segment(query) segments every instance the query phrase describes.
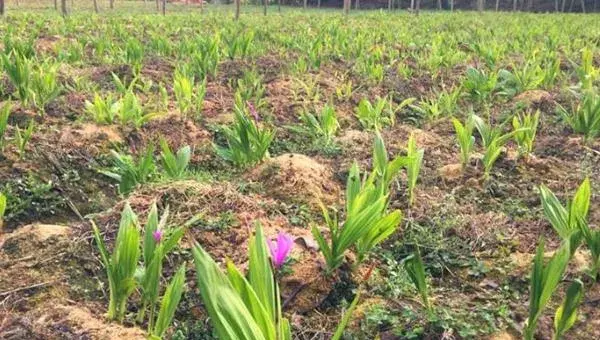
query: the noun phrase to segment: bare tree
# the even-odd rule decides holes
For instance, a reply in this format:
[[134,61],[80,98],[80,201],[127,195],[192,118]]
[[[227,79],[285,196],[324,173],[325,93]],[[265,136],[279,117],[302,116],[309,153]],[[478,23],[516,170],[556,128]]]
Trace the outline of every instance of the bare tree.
[[65,18],[67,15],[67,4],[66,0],[61,0],[61,13]]

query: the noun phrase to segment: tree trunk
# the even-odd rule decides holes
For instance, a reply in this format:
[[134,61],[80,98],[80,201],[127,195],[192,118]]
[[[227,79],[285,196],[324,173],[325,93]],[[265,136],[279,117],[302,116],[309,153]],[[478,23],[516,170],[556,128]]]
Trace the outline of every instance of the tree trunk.
[[585,15],[586,12],[585,5],[585,0],[581,0],[581,5],[582,11]]
[[416,15],[418,15],[420,10],[420,6],[421,0],[416,0]]
[[268,1],[270,0],[263,0],[263,15],[267,16],[265,15],[267,15],[267,11]]
[[304,0],[303,3],[303,7],[306,11],[308,5],[307,0]]
[[350,6],[350,1],[352,0],[344,0],[344,14],[347,15],[349,14]]
[[59,11],[58,10],[58,1],[56,0],[54,0],[54,6],[55,10]]
[[94,10],[97,15],[99,12],[99,10],[97,0],[93,0]]
[[355,8],[356,10],[360,9],[360,0],[355,0]]
[[573,9],[574,0],[571,0],[569,10],[570,13],[571,11],[572,13]]
[[483,12],[484,8],[484,5],[483,0],[477,0],[477,9],[479,12]]
[[562,0],[561,8],[561,12],[565,13],[563,12],[565,12],[566,0]]
[[166,5],[167,1],[166,0],[162,0],[162,15],[166,15]]
[[454,0],[450,0],[450,9],[452,13],[454,9]]
[[414,12],[415,8],[415,0],[411,0],[410,7],[410,11],[413,12]]
[[517,0],[513,0],[513,11],[516,11],[517,9]]
[[388,10],[391,11],[392,9],[392,0],[388,0]]
[[317,3],[317,8],[320,8],[321,6],[321,0],[318,0]]
[[238,21],[240,16],[240,4],[241,0],[234,0],[235,2],[236,7],[235,16],[235,20]]
[[111,10],[114,9],[114,0],[110,0],[109,2],[109,6]]
[[[281,12],[281,0],[278,0],[278,12]],[[319,4],[320,2],[320,0],[319,0]]]
[[496,0],[495,11],[498,12],[499,10],[499,4],[500,0]]
[[437,6],[438,10],[442,10],[442,0],[437,0]]
[[61,0],[61,13],[63,17],[66,17],[67,15],[67,4],[66,0]]
[[159,12],[160,10],[160,0],[155,0],[156,2],[156,11]]
[[0,15],[4,15],[5,9],[5,7],[4,0],[0,0]]

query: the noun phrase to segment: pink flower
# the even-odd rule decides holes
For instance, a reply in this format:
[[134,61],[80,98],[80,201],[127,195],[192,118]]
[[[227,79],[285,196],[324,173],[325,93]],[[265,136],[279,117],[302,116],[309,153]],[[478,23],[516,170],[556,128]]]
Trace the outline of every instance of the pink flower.
[[255,122],[259,122],[260,120],[260,118],[257,111],[254,106],[250,101],[247,101],[246,103],[249,109],[249,110],[255,121]]
[[269,247],[273,264],[276,268],[280,268],[284,264],[290,253],[293,247],[294,241],[290,235],[280,232],[277,237],[276,241],[272,241],[272,240],[268,242]]
[[161,230],[155,230],[152,235],[156,243],[160,243],[162,239],[163,233]]

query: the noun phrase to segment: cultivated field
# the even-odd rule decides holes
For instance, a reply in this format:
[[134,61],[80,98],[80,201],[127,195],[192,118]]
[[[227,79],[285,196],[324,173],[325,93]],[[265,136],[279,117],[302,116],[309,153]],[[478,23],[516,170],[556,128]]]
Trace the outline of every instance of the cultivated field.
[[265,17],[260,7],[245,5],[239,21],[234,21],[234,6],[210,7],[171,5],[166,16],[154,14],[154,2],[139,6],[125,2],[113,12],[74,11],[66,18],[51,10],[10,10],[0,21],[0,275],[0,339],[480,339],[600,339],[600,92],[600,15],[459,13],[356,12],[345,17],[340,10],[270,9]]

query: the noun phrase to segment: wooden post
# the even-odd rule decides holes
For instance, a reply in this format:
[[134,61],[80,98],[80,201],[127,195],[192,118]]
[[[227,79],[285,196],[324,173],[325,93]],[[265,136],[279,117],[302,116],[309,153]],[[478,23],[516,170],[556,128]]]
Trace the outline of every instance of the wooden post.
[[235,2],[236,8],[235,15],[235,19],[236,21],[239,20],[240,14],[240,4],[241,0],[234,0]]
[[61,13],[63,17],[66,17],[67,15],[67,5],[66,0],[61,0]]

